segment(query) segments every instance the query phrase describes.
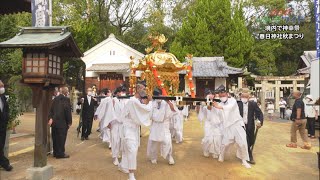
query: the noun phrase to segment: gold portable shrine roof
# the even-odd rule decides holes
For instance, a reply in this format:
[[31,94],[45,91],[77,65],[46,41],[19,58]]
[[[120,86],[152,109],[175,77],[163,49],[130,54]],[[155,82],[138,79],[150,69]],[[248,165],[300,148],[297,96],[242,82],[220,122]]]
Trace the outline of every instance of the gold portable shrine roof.
[[146,55],[144,59],[140,60],[138,65],[134,67],[138,70],[143,70],[147,69],[147,61],[152,61],[153,63],[157,68],[157,70],[161,71],[176,72],[180,71],[184,69],[185,69],[184,64],[183,64],[171,53],[170,53],[163,51],[156,51],[156,52]]

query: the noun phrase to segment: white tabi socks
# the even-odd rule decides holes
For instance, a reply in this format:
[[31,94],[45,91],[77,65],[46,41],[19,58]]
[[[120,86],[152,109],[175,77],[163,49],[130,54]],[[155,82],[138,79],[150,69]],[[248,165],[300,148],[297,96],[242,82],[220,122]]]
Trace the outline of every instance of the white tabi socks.
[[224,160],[224,155],[221,153],[219,156],[218,160],[219,162],[223,162]]
[[214,159],[218,159],[219,157],[220,156],[216,154],[212,154],[212,156]]
[[209,157],[210,156],[209,152],[204,151],[203,153],[204,157]]
[[174,165],[175,163],[175,162],[172,156],[170,154],[169,159],[169,165]]
[[151,160],[152,165],[153,164],[157,164],[157,160],[155,159],[153,160]]
[[134,176],[134,173],[129,173],[129,179],[127,180],[136,180]]
[[114,158],[113,163],[115,166],[118,166],[119,164],[118,158]]
[[242,160],[242,165],[246,167],[248,169],[252,168],[251,167],[249,163],[248,165],[248,163],[246,160]]

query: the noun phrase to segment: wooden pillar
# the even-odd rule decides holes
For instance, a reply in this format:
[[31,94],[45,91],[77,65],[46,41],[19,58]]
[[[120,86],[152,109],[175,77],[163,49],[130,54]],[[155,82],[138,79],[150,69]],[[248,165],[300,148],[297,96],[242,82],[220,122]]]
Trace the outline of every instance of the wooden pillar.
[[280,89],[281,81],[275,81],[275,110],[278,111],[279,111],[279,107],[280,95]]
[[48,117],[51,94],[49,94],[53,91],[41,86],[37,86],[39,87],[32,87],[33,91],[33,105],[36,110],[35,134],[35,138],[34,159],[34,167],[43,167],[47,165],[47,145]]

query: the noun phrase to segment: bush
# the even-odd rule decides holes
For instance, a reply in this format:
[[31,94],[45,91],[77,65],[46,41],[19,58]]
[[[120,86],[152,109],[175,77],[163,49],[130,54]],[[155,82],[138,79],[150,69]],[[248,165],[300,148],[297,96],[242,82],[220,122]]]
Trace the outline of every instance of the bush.
[[19,125],[21,121],[17,118],[23,114],[21,110],[20,111],[20,106],[17,99],[16,95],[13,93],[12,92],[12,91],[9,87],[8,92],[8,94],[9,96],[7,100],[9,105],[9,121],[7,126],[7,130],[10,130]]

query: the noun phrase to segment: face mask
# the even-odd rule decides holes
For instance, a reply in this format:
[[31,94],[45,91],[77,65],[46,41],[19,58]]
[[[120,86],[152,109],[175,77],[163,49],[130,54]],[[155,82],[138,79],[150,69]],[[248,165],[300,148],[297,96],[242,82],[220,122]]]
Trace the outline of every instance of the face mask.
[[5,88],[3,87],[1,88],[0,89],[0,94],[4,94],[5,92]]
[[121,96],[126,96],[126,94],[125,93],[121,93],[120,97]]
[[221,102],[226,102],[228,99],[228,97],[220,97]]
[[162,100],[156,100],[157,103],[161,103]]
[[246,98],[241,98],[241,100],[243,103],[247,103],[248,101],[248,99]]
[[92,96],[92,92],[91,91],[87,93],[88,96]]

